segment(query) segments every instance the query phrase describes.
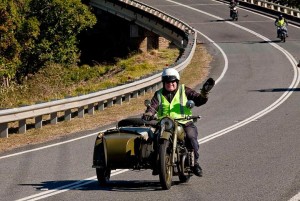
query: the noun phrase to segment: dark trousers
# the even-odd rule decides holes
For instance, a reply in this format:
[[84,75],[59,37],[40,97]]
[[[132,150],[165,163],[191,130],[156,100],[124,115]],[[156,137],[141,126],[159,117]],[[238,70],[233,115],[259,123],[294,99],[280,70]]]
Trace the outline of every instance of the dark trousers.
[[197,128],[194,124],[193,122],[189,122],[183,126],[184,129],[186,133],[187,140],[186,144],[187,148],[192,148],[194,150],[195,162],[197,162],[199,158],[199,152],[198,154],[199,147],[198,138],[198,133]]

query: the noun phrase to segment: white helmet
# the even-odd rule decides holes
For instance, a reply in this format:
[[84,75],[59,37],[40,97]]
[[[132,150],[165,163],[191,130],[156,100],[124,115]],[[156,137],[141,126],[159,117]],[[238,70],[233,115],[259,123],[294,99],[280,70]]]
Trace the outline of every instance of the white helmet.
[[167,68],[163,70],[162,75],[162,81],[165,82],[178,81],[180,80],[180,76],[178,72],[178,71],[173,68]]

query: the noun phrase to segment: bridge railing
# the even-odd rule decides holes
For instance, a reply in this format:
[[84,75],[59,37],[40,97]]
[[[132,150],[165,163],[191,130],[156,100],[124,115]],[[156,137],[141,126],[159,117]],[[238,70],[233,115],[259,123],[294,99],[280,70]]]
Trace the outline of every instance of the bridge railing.
[[[296,8],[292,8],[282,5],[274,3],[270,1],[264,0],[239,0],[240,4],[243,5],[250,7],[257,10],[261,10],[261,11],[275,15],[277,15],[280,13],[284,14],[284,16],[288,19],[299,23],[300,21],[300,10]],[[229,2],[232,0],[226,0]]]
[[[18,133],[26,133],[28,122],[33,120],[34,124],[34,128],[41,128],[46,120],[52,124],[57,124],[61,112],[65,121],[70,121],[75,112],[79,118],[83,118],[86,113],[92,115],[96,109],[100,111],[115,104],[122,104],[123,101],[130,101],[131,98],[135,98],[142,95],[146,92],[158,89],[161,84],[161,72],[156,73],[145,78],[112,88],[107,89],[85,95],[42,103],[16,108],[0,110],[0,137],[7,138],[9,133],[9,129],[12,123],[18,123],[17,127]],[[115,14],[131,21],[135,20],[135,23],[160,35],[171,41],[184,51],[182,55],[175,63],[170,66],[180,71],[186,67],[190,62],[194,53],[196,45],[196,34],[193,28],[182,21],[164,13],[159,10],[147,5],[134,0],[123,0],[119,1],[113,0],[92,0],[91,5]]]

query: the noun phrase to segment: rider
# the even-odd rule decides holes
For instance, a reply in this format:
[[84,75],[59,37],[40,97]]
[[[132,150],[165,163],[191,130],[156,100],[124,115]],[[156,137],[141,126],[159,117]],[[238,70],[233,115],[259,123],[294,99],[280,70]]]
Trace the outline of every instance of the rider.
[[[167,68],[163,70],[162,75],[163,88],[155,92],[154,96],[152,98],[150,106],[148,106],[145,112],[142,117],[142,119],[147,120],[152,120],[157,112],[158,118],[169,116],[176,118],[180,117],[183,115],[191,115],[191,110],[185,107],[187,100],[193,100],[196,106],[200,106],[206,103],[208,99],[207,95],[209,91],[214,85],[214,81],[211,77],[210,80],[211,87],[207,90],[203,88],[200,94],[190,88],[185,86],[184,84],[179,84],[180,78],[178,71],[172,68]],[[195,161],[193,169],[192,169],[195,175],[201,177],[202,175],[202,169],[198,163],[199,155],[198,151],[199,149],[199,145],[197,140],[198,134],[197,128],[194,124],[192,120],[188,121],[185,120],[185,122],[180,122],[183,126],[189,140],[187,146],[188,148],[192,148],[194,151],[194,157]],[[208,86],[208,80],[205,85]]]
[[230,11],[230,17],[232,17],[233,11],[235,7],[239,4],[239,1],[237,0],[231,0],[229,5]]
[[284,18],[282,14],[281,13],[275,21],[275,25],[277,28],[277,38],[279,38],[279,33],[281,26],[286,32],[286,37],[288,37],[288,32],[287,28],[288,24],[287,20]]

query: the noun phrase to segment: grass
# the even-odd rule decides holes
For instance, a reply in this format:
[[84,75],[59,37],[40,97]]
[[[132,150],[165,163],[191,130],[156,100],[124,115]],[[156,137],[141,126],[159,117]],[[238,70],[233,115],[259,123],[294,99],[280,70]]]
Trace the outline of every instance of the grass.
[[147,53],[135,54],[126,59],[120,60],[114,64],[106,65],[99,65],[91,67],[87,65],[84,65],[80,67],[76,66],[69,67],[67,68],[57,64],[50,65],[33,76],[29,76],[23,85],[18,85],[14,84],[7,88],[0,88],[0,108],[12,108],[26,105],[30,105],[41,102],[47,102],[52,100],[61,99],[66,97],[82,95],[108,88],[116,86],[122,83],[126,83],[160,70],[166,66],[166,64],[173,63],[179,56],[179,49],[166,49],[164,50],[154,50]]
[[[61,138],[67,135],[71,135],[79,131],[96,129],[101,127],[118,121],[127,117],[129,113],[132,116],[139,115],[144,112],[145,108],[143,103],[145,99],[151,99],[153,93],[148,92],[144,96],[133,99],[129,102],[125,102],[121,105],[115,105],[100,112],[96,111],[94,115],[87,115],[83,118],[74,118],[70,121],[59,122],[57,125],[46,125],[41,129],[30,129],[24,134],[17,135],[15,134],[11,135],[7,138],[0,138],[0,152],[11,150],[18,147],[22,147],[31,144],[35,144]],[[209,66],[212,59],[203,46],[197,44],[197,46],[193,59],[186,69],[181,73],[181,82],[192,88],[206,79],[209,73],[210,66]],[[162,69],[167,63],[167,61],[163,59],[158,61],[154,55],[148,57],[139,57],[140,58],[134,61],[139,64],[144,63],[141,61],[145,58],[149,64],[154,63],[156,59]],[[139,70],[140,68],[143,73],[144,65],[137,65]],[[134,71],[128,71],[133,74],[128,74],[124,77],[129,76],[134,77]],[[114,77],[113,74],[107,78],[111,79]],[[66,88],[66,91],[71,91],[71,89]],[[158,65],[158,64],[153,64],[153,66]],[[155,71],[156,69],[151,69]]]

